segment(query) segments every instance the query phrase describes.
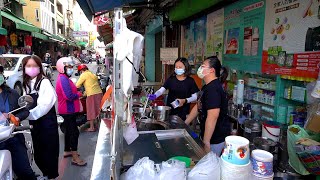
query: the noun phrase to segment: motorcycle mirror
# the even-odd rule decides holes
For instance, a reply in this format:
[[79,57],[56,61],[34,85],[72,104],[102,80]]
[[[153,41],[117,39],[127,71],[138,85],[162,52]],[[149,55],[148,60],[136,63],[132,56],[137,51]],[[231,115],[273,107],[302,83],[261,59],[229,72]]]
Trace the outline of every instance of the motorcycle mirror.
[[29,108],[33,103],[34,102],[33,98],[29,95],[24,95],[26,96],[21,96],[18,100],[18,105],[21,107]]

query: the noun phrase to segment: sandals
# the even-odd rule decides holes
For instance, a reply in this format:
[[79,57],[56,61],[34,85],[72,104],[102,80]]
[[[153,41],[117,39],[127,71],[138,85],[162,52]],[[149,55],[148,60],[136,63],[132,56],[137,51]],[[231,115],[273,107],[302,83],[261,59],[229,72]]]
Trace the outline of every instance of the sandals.
[[87,164],[88,163],[82,160],[79,161],[79,162],[72,160],[71,159],[71,164],[77,166],[86,166]]
[[[65,158],[72,157],[72,154],[67,154],[62,156]],[[80,154],[77,155],[80,156]]]

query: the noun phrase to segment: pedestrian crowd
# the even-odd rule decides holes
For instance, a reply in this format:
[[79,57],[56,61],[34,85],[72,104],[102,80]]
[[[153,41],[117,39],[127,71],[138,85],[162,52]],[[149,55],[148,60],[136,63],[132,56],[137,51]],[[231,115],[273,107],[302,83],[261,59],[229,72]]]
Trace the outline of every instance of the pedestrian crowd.
[[[91,132],[96,131],[95,122],[99,115],[102,92],[96,75],[89,71],[88,67],[82,64],[77,67],[80,76],[76,85],[70,78],[74,73],[75,65],[70,57],[62,57],[57,61],[56,66],[58,73],[55,88],[50,80],[46,78],[43,68],[41,58],[35,55],[25,57],[22,61],[23,81],[23,95],[28,95],[32,97],[33,103],[30,107],[22,109],[14,113],[15,119],[20,122],[24,120],[28,120],[30,125],[32,125],[31,134],[34,151],[34,161],[42,173],[41,177],[37,177],[34,172],[29,161],[25,139],[23,134],[18,134],[4,142],[0,142],[0,150],[10,150],[12,158],[12,167],[14,172],[18,179],[30,180],[43,179],[57,179],[59,176],[58,170],[59,158],[59,136],[57,114],[63,117],[64,120],[62,124],[64,131],[64,149],[63,158],[71,157],[71,164],[77,166],[85,166],[87,163],[79,156],[78,149],[79,129],[76,120],[77,115],[87,106],[87,116],[90,126],[86,131]],[[10,111],[19,108],[18,102],[19,94],[5,84],[4,69],[0,64],[0,111],[1,115],[7,118],[11,117]],[[86,103],[83,105],[79,99],[86,97]],[[79,88],[84,86],[85,92],[80,92]],[[56,102],[58,106],[57,111],[55,107]]]

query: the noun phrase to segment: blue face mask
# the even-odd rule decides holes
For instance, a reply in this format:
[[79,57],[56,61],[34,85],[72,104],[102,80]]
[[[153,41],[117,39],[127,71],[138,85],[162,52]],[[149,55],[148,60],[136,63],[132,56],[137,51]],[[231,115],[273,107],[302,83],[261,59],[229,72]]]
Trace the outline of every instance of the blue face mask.
[[0,74],[0,86],[4,84],[5,82],[5,80],[4,75]]
[[69,68],[68,67],[66,73],[68,76],[72,76],[72,75],[74,71],[73,69]]
[[186,70],[182,69],[175,68],[175,72],[177,75],[181,75],[185,73],[185,71]]

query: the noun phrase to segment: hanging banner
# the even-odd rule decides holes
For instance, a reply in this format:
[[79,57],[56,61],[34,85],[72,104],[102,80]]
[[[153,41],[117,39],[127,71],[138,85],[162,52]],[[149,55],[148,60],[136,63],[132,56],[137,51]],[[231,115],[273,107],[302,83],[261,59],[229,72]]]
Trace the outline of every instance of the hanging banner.
[[89,33],[86,31],[74,31],[72,33],[74,38],[75,37],[85,37],[89,36]]
[[219,10],[207,15],[207,19],[206,44],[206,52],[205,56],[207,57],[212,56],[216,56],[221,60],[222,60],[223,40],[224,20],[224,9],[221,9]]
[[318,65],[320,61],[320,0],[268,0],[266,6],[266,11],[267,13],[265,21],[265,28],[266,30],[264,36],[263,55],[262,72],[272,74],[289,75],[294,76],[316,78],[318,74]]
[[261,72],[262,49],[263,43],[264,26],[265,10],[265,0],[247,0],[245,1],[240,1],[228,6],[224,10],[224,31],[223,64],[231,68],[239,70],[257,72]]
[[192,22],[184,27],[184,31],[183,46],[183,56],[187,58],[190,64],[194,64],[195,56],[194,36],[193,29],[194,31],[194,23],[192,20]]
[[206,21],[207,19],[205,15],[204,17],[197,19],[194,23],[194,34],[195,50],[196,55],[195,62],[196,64],[201,63],[204,59],[205,52],[206,46]]

